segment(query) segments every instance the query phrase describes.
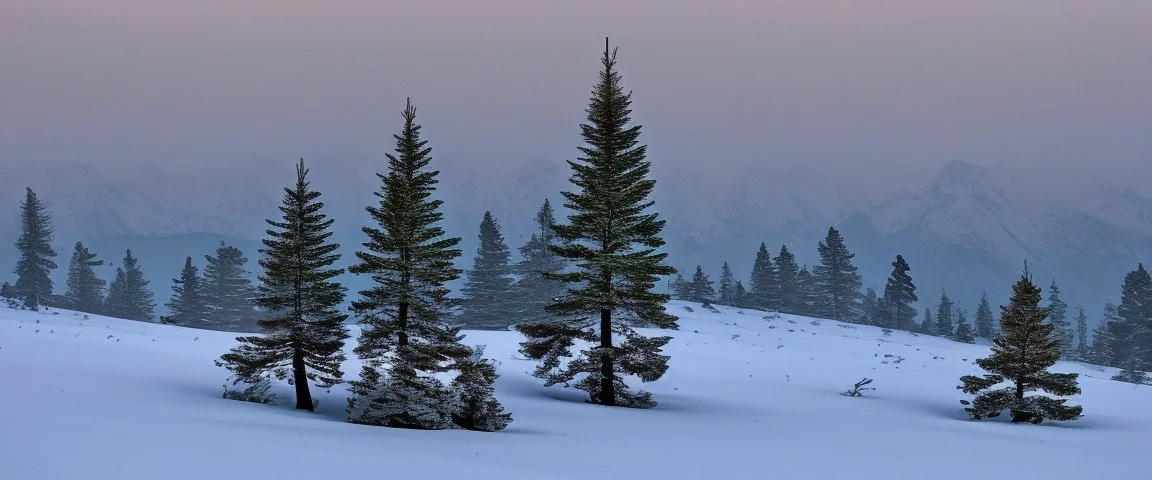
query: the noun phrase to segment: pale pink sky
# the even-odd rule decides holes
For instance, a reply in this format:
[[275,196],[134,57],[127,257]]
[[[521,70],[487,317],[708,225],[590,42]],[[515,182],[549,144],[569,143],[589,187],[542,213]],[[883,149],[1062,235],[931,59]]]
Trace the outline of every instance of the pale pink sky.
[[702,170],[722,166],[807,164],[845,177],[890,181],[895,175],[923,176],[953,157],[984,164],[1056,165],[1061,173],[1104,172],[1130,177],[1152,169],[1152,147],[1152,2],[1145,0],[816,1],[540,0],[303,1],[299,0],[5,0],[0,3],[0,163],[84,161],[108,166],[148,160],[167,165],[308,157],[377,158],[390,144],[405,96],[413,96],[438,157],[448,162],[498,163],[505,159],[571,158],[578,143],[578,129],[605,36],[620,46],[625,86],[635,91],[635,109],[657,168]]

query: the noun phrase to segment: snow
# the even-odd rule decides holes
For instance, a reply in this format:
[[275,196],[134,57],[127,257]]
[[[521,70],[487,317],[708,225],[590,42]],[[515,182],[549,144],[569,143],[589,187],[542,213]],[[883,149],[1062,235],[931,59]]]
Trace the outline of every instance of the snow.
[[[1081,373],[1082,394],[1072,400],[1085,406],[1085,418],[1064,424],[1014,425],[1002,420],[975,422],[966,419],[958,400],[968,397],[955,389],[961,375],[978,372],[971,361],[987,353],[987,347],[898,332],[885,336],[879,329],[786,315],[767,320],[764,313],[720,307],[717,314],[688,303],[672,302],[668,309],[681,317],[681,327],[668,349],[672,365],[664,380],[644,385],[661,404],[653,410],[635,410],[584,405],[582,392],[542,386],[527,373],[534,364],[517,358],[518,335],[508,332],[469,332],[465,342],[487,344],[487,354],[500,362],[497,395],[516,419],[506,432],[408,431],[344,423],[344,387],[320,393],[318,413],[295,412],[289,387],[277,384],[278,405],[269,406],[221,399],[227,372],[212,363],[234,343],[232,334],[128,321],[58,310],[37,313],[0,308],[0,471],[4,479],[186,479],[259,477],[282,479],[400,477],[416,478],[585,479],[589,478],[786,479],[882,478],[887,479],[1032,478],[1134,478],[1143,467],[1142,454],[1152,426],[1152,389],[1106,380],[1113,373],[1083,364],[1063,362],[1056,369]],[[875,390],[858,399],[838,395],[863,377],[875,378]],[[359,368],[351,360],[344,370],[355,374]]]

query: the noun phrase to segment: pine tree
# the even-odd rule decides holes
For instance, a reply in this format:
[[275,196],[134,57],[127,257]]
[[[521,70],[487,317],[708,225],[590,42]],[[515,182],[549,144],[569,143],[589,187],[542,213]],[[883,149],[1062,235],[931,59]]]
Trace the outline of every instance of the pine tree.
[[817,295],[816,279],[805,264],[800,270],[797,279],[798,288],[797,293],[798,301],[797,313],[801,315],[812,316],[816,316]]
[[955,325],[953,321],[954,304],[943,290],[937,309],[937,313],[935,321],[936,335],[946,338],[953,338],[955,335]]
[[732,302],[734,306],[741,308],[746,308],[748,305],[748,293],[740,280],[736,280],[735,285]]
[[793,254],[788,250],[787,246],[782,246],[775,262],[776,299],[775,303],[779,311],[792,314],[802,314],[806,308],[800,268]]
[[1090,342],[1088,336],[1088,319],[1085,310],[1082,306],[1078,308],[1078,313],[1076,318],[1077,338],[1077,345],[1075,358],[1080,361],[1088,361],[1090,358]]
[[1130,325],[1121,319],[1114,304],[1106,303],[1104,310],[1104,317],[1095,331],[1092,347],[1092,357],[1094,362],[1102,365],[1114,367],[1122,367],[1131,357],[1131,334]]
[[735,279],[727,262],[723,262],[720,279],[718,285],[719,304],[734,306],[735,284]]
[[704,305],[709,305],[715,298],[715,290],[712,282],[707,274],[703,271],[701,266],[697,266],[689,287],[690,294],[689,299],[694,302],[700,303]]
[[976,336],[980,338],[989,339],[993,338],[994,334],[994,319],[990,304],[985,293],[982,297],[975,315],[975,322]]
[[915,292],[916,288],[909,274],[910,268],[902,256],[898,255],[893,263],[893,271],[886,283],[883,299],[879,302],[881,306],[878,310],[882,313],[878,323],[882,327],[902,330],[907,330],[914,326],[914,321],[917,311],[911,305],[919,300]]
[[670,283],[671,297],[677,300],[682,300],[686,301],[691,300],[692,293],[691,292],[691,283],[684,279],[682,275],[678,273],[675,278]]
[[457,408],[453,414],[453,421],[458,427],[470,430],[490,432],[502,430],[512,421],[511,415],[505,412],[502,406],[494,396],[494,384],[498,376],[492,361],[483,358],[483,346],[476,346],[469,357],[458,362],[455,368],[460,372],[450,385],[454,402]]
[[546,200],[535,218],[537,231],[519,250],[523,260],[516,264],[515,270],[519,277],[516,283],[516,295],[519,300],[519,318],[523,320],[539,320],[551,316],[546,311],[546,307],[563,294],[565,289],[564,284],[553,279],[545,278],[545,274],[555,275],[562,272],[566,266],[564,260],[552,251],[552,247],[556,246],[556,237],[551,227],[556,223],[550,201]]
[[750,282],[751,289],[750,296],[750,303],[753,307],[771,311],[779,309],[779,287],[776,266],[772,261],[765,244],[761,243],[754,262]]
[[255,292],[245,266],[248,260],[240,249],[221,242],[220,246],[215,252],[215,256],[204,256],[207,262],[201,284],[209,309],[208,325],[223,330],[250,333],[254,333],[260,329],[255,322],[257,316],[253,303]]
[[[1065,421],[1080,418],[1083,407],[1064,405],[1068,400],[1044,396],[1024,396],[1027,392],[1039,390],[1058,396],[1068,396],[1081,393],[1077,383],[1078,374],[1051,373],[1046,370],[1058,360],[1060,353],[1059,341],[1053,336],[1053,326],[1045,320],[1050,312],[1048,308],[1040,306],[1041,292],[1026,272],[1015,285],[1009,305],[1002,308],[1001,333],[994,338],[991,356],[975,362],[989,374],[980,377],[970,375],[962,377],[960,389],[976,396],[973,402],[961,401],[966,405],[972,405],[965,409],[974,420],[999,416],[1003,410],[1009,410],[1012,422],[1029,422],[1038,424],[1047,419]],[[1009,386],[994,388],[1005,382],[1009,382]]]
[[298,165],[295,187],[286,188],[281,207],[282,221],[266,220],[268,225],[259,262],[262,272],[255,302],[268,316],[258,322],[264,335],[239,337],[239,343],[217,363],[235,373],[237,382],[252,384],[271,375],[295,386],[296,409],[315,411],[308,381],[316,382],[317,388],[329,388],[343,381],[341,364],[345,359],[342,348],[349,334],[343,324],[348,317],[340,308],[346,289],[333,280],[345,270],[331,267],[339,260],[338,244],[330,242],[332,221],[322,211],[324,205],[319,199],[320,193],[311,189],[307,177],[308,172],[302,159]]
[[107,315],[118,318],[141,321],[151,321],[154,317],[154,310],[153,293],[148,289],[149,281],[145,279],[136,259],[132,254],[131,250],[128,250],[122,262],[122,267],[118,267],[115,278],[109,287],[108,297],[104,308]]
[[191,257],[187,257],[179,278],[173,279],[172,294],[166,306],[169,310],[169,316],[162,318],[162,322],[170,324],[188,327],[204,327],[210,314],[203,288],[202,280],[199,275],[197,267],[193,265]]
[[105,281],[97,277],[93,267],[101,266],[105,263],[101,260],[96,260],[96,255],[90,252],[81,242],[77,242],[69,265],[65,297],[68,305],[72,310],[89,313],[98,313],[103,309]]
[[930,308],[925,308],[923,320],[920,325],[920,331],[924,333],[924,334],[933,335],[936,333],[936,326],[934,322],[932,317]]
[[16,269],[17,280],[13,287],[16,297],[28,307],[33,308],[43,305],[52,297],[53,283],[50,274],[58,265],[52,260],[57,254],[51,245],[54,235],[51,216],[43,203],[31,189],[27,187],[25,200],[21,205],[21,223],[22,233],[15,245],[20,253]]
[[975,343],[975,333],[973,329],[972,324],[968,322],[966,311],[957,307],[955,313],[956,327],[954,339],[959,342],[972,344]]
[[[615,52],[606,47],[599,84],[593,89],[587,124],[580,125],[585,145],[580,148],[582,156],[569,164],[573,170],[571,181],[579,190],[565,193],[569,224],[553,227],[564,244],[553,251],[575,263],[577,271],[553,276],[571,286],[566,296],[549,307],[558,319],[519,327],[527,338],[520,349],[528,358],[544,360],[535,373],[548,385],[563,384],[589,392],[589,402],[609,406],[648,407],[655,405],[648,392],[631,392],[620,374],[633,375],[646,382],[659,379],[666,372],[668,357],[660,352],[672,337],[646,337],[634,331],[632,325],[677,328],[677,318],[664,310],[669,296],[653,291],[659,276],[675,274],[675,269],[663,264],[667,255],[658,250],[665,244],[660,234],[666,223],[648,210],[655,204],[649,198],[656,181],[649,179],[650,164],[646,159],[646,146],[639,144],[640,125],[630,125],[630,94],[624,94],[616,67]],[[571,356],[572,343],[578,338],[594,345],[562,367],[559,358]],[[615,341],[614,335],[622,336],[622,342]]]
[[468,279],[463,288],[463,311],[462,320],[469,328],[489,330],[503,330],[516,321],[518,307],[515,305],[513,271],[510,261],[510,253],[498,224],[490,212],[485,212],[480,226],[479,235],[480,245],[475,256],[473,268],[468,274]]
[[830,227],[825,240],[817,245],[821,264],[815,266],[812,273],[815,279],[816,314],[826,318],[845,321],[854,319],[860,314],[860,289],[862,285],[861,277],[852,261],[855,255],[849,252],[840,233],[834,228]]
[[351,304],[362,328],[355,352],[364,363],[358,380],[351,381],[348,405],[349,421],[356,423],[418,429],[442,429],[452,426],[453,404],[449,390],[434,374],[450,371],[453,363],[470,355],[471,349],[459,343],[459,329],[445,322],[454,302],[448,296],[450,291],[446,284],[460,278],[461,271],[453,266],[460,254],[458,237],[447,237],[439,224],[443,221],[442,201],[433,199],[439,172],[430,168],[431,150],[421,136],[415,108],[409,100],[403,114],[403,128],[394,136],[396,143],[395,154],[388,154],[388,172],[378,175],[382,182],[378,204],[367,208],[375,226],[362,228],[368,239],[357,255],[359,262],[350,268],[351,273],[370,276],[375,284]]
[[1053,325],[1056,338],[1060,341],[1061,358],[1070,358],[1074,350],[1072,325],[1067,316],[1067,304],[1060,298],[1059,289],[1054,279],[1050,284],[1049,297],[1048,295],[1050,313],[1049,320]]
[[862,310],[858,323],[870,325],[876,325],[875,320],[878,307],[878,300],[876,290],[870,287],[866,289],[866,291],[862,301]]
[[1128,273],[1121,288],[1122,296],[1116,312],[1123,325],[1122,331],[1125,335],[1125,341],[1115,343],[1113,348],[1120,359],[1118,366],[1125,370],[1121,376],[1125,378],[1142,378],[1145,371],[1152,370],[1152,278],[1141,263],[1136,270]]

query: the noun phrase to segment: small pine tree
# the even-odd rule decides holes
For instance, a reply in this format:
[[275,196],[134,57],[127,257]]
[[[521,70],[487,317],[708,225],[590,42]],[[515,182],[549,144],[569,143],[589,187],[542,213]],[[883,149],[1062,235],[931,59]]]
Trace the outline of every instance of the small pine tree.
[[993,338],[995,333],[994,328],[994,319],[990,304],[985,293],[982,297],[975,315],[975,324],[976,336],[980,338],[989,339]]
[[771,258],[764,243],[761,243],[753,265],[750,284],[751,288],[750,297],[750,303],[753,307],[771,311],[779,308],[779,287],[776,267]]
[[722,264],[721,276],[718,285],[718,289],[719,303],[723,305],[735,305],[733,300],[735,293],[735,280],[727,261]]
[[255,322],[257,315],[254,309],[254,301],[255,291],[245,266],[248,260],[240,249],[221,242],[214,256],[205,256],[207,262],[201,284],[209,309],[208,325],[222,330],[250,333],[259,332],[259,327]]
[[712,282],[707,274],[703,271],[701,266],[697,266],[696,270],[690,283],[690,300],[704,305],[708,305],[715,299],[715,290]]
[[861,277],[851,260],[856,256],[849,252],[840,233],[834,228],[830,227],[824,241],[818,244],[820,264],[814,266],[812,272],[814,279],[814,314],[830,319],[846,321],[856,318],[860,312],[860,289],[862,285]]
[[879,304],[877,294],[874,288],[868,287],[862,301],[862,311],[858,323],[870,325],[876,325],[875,320]]
[[1076,359],[1082,361],[1088,361],[1090,358],[1090,342],[1088,336],[1088,319],[1084,308],[1082,306],[1078,308],[1076,320],[1077,335],[1076,336],[1077,342],[1076,355]]
[[909,274],[910,268],[901,255],[898,255],[892,265],[894,269],[885,285],[884,296],[880,302],[878,325],[887,328],[902,330],[907,330],[914,327],[914,322],[917,312],[912,306],[919,299],[915,293],[916,288]]
[[15,290],[13,286],[8,282],[4,282],[0,287],[0,298],[7,300],[12,300],[17,298]]
[[98,313],[103,309],[105,281],[97,277],[93,267],[105,265],[102,260],[96,260],[96,255],[90,252],[81,242],[77,242],[70,262],[67,280],[67,289],[65,295],[67,305],[74,310],[89,313]]
[[954,308],[953,302],[949,298],[943,290],[937,309],[937,314],[935,319],[936,335],[946,338],[953,338],[955,335],[955,325],[953,320]]
[[684,279],[682,275],[678,273],[675,278],[671,281],[669,286],[671,293],[671,297],[675,299],[689,301],[692,296],[691,283]]
[[[1053,326],[1045,320],[1049,313],[1048,309],[1040,306],[1041,292],[1026,272],[1013,288],[1013,294],[1008,306],[1002,307],[1001,332],[993,341],[992,356],[977,360],[977,364],[988,373],[983,376],[965,376],[961,378],[962,385],[957,387],[966,393],[976,395],[972,402],[961,401],[970,406],[964,410],[975,420],[999,416],[1005,410],[1010,410],[1012,423],[1027,422],[1038,424],[1047,419],[1065,421],[1080,418],[1083,407],[1064,405],[1068,400],[1044,396],[1024,396],[1027,392],[1039,390],[1058,396],[1068,396],[1081,393],[1077,383],[1078,374],[1051,373],[1046,370],[1058,360],[1060,353],[1059,341],[1053,336]],[[994,388],[1008,381],[1010,386]]]
[[936,334],[936,326],[934,322],[929,308],[925,308],[923,320],[920,325],[920,331],[925,334],[932,335]]
[[734,306],[742,308],[748,307],[748,293],[740,280],[736,280],[735,285],[732,302]]
[[179,278],[173,279],[172,294],[166,306],[169,310],[169,316],[163,318],[164,323],[188,327],[205,327],[210,314],[203,288],[202,280],[199,275],[197,267],[193,265],[191,257],[187,257]]
[[560,274],[566,267],[565,261],[551,250],[557,245],[555,234],[552,230],[555,220],[553,209],[549,201],[545,200],[535,219],[537,231],[519,250],[523,260],[515,265],[515,270],[519,277],[516,283],[516,296],[519,300],[519,316],[521,320],[541,320],[549,317],[546,307],[562,295],[565,290],[564,284],[544,276]]
[[810,316],[817,316],[817,293],[816,278],[812,274],[806,265],[801,267],[798,277],[798,292],[799,306],[797,310],[798,314]]
[[136,259],[132,254],[131,250],[128,250],[122,262],[122,267],[117,268],[116,277],[110,285],[108,297],[104,308],[107,315],[118,318],[150,322],[154,317],[155,304],[153,300],[153,293],[148,289],[149,281],[145,279]]
[[298,165],[295,187],[286,188],[281,208],[282,221],[266,220],[268,226],[259,264],[263,271],[255,303],[269,315],[258,323],[264,335],[239,337],[239,344],[216,363],[235,373],[237,381],[250,384],[261,378],[273,376],[294,385],[298,409],[315,411],[308,381],[316,382],[317,388],[329,388],[342,382],[341,364],[345,359],[342,349],[348,334],[343,322],[349,317],[339,308],[344,299],[346,288],[333,280],[345,271],[331,267],[339,260],[338,245],[329,241],[333,222],[321,211],[325,205],[319,201],[320,193],[311,189],[307,176],[302,159]]
[[480,225],[479,236],[480,244],[474,259],[473,269],[468,272],[468,279],[463,288],[463,305],[462,322],[470,328],[488,330],[503,330],[516,321],[518,307],[515,305],[513,271],[510,261],[510,253],[497,222],[490,212],[486,212]]
[[57,254],[51,245],[54,235],[51,216],[44,205],[31,188],[27,188],[25,201],[21,203],[21,224],[22,232],[16,244],[20,256],[15,271],[17,278],[14,288],[15,295],[26,307],[35,308],[45,304],[52,297],[53,287],[51,273],[58,265],[52,260]]
[[782,246],[776,260],[775,269],[775,278],[777,286],[777,298],[776,303],[779,311],[794,314],[802,314],[806,310],[804,288],[802,284],[801,270],[793,254],[788,250],[787,246]]
[[458,362],[456,366],[459,373],[449,386],[456,409],[452,416],[455,426],[469,430],[491,432],[503,430],[512,420],[511,414],[504,412],[503,407],[494,396],[494,385],[498,375],[492,361],[483,358],[483,346],[476,346],[469,357]]
[[1061,358],[1070,358],[1074,351],[1073,336],[1073,332],[1071,323],[1067,317],[1067,304],[1060,298],[1059,287],[1054,279],[1050,285],[1049,294],[1048,298],[1050,311],[1049,320],[1055,328],[1054,333],[1060,344],[1061,354]]
[[959,342],[972,344],[975,343],[975,333],[971,323],[968,322],[966,311],[957,307],[955,312],[956,328],[954,339]]
[[461,238],[446,236],[439,224],[443,220],[442,201],[433,199],[439,171],[430,169],[431,150],[420,136],[421,126],[416,123],[416,110],[409,100],[403,113],[403,128],[394,136],[396,143],[395,154],[387,154],[388,172],[377,176],[382,180],[378,205],[367,207],[375,226],[362,228],[368,238],[363,250],[356,253],[359,262],[350,268],[351,273],[370,276],[374,283],[351,305],[362,327],[355,353],[363,362],[359,379],[350,382],[348,405],[349,421],[355,423],[417,429],[442,429],[452,426],[453,401],[447,387],[434,375],[451,370],[453,363],[472,354],[471,349],[459,343],[459,328],[447,324],[445,320],[453,304],[446,284],[459,279],[461,271],[453,265],[462,252],[457,247]]

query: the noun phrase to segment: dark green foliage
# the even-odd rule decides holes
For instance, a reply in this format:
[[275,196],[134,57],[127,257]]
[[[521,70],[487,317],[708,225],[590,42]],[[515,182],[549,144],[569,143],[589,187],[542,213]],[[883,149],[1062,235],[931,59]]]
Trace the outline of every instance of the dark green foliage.
[[8,282],[4,282],[0,287],[0,298],[7,300],[12,300],[16,299],[16,294],[13,286]]
[[13,287],[16,298],[22,301],[25,306],[32,308],[47,304],[48,300],[52,297],[53,285],[50,274],[58,265],[52,260],[57,254],[51,245],[54,235],[51,217],[43,203],[31,189],[27,187],[25,200],[21,203],[21,224],[22,232],[15,245],[19,252],[19,258],[15,272],[18,279]]
[[781,313],[802,314],[807,308],[805,290],[800,268],[793,254],[788,250],[787,246],[782,246],[775,262],[776,299],[775,303]]
[[930,308],[925,308],[923,320],[920,325],[920,332],[931,335],[936,335],[936,326],[933,320]]
[[342,349],[348,334],[343,322],[349,317],[338,308],[345,296],[346,289],[334,280],[344,269],[331,268],[340,258],[336,251],[340,246],[329,241],[333,220],[322,213],[324,205],[319,199],[321,193],[311,190],[302,159],[297,168],[297,178],[294,187],[286,188],[281,207],[282,221],[266,220],[268,225],[259,262],[262,271],[255,301],[266,317],[258,322],[263,335],[238,337],[239,344],[217,362],[234,373],[237,381],[250,384],[270,376],[290,382],[296,389],[297,409],[313,411],[314,405],[308,383],[313,382],[320,388],[329,388],[342,382],[341,364],[345,359]]
[[[557,316],[554,320],[520,325],[519,329],[527,337],[520,350],[529,358],[543,361],[534,373],[549,385],[562,384],[588,391],[591,403],[613,406],[646,407],[656,405],[648,392],[629,390],[622,375],[633,375],[645,382],[657,380],[666,372],[668,357],[660,352],[671,337],[645,337],[632,330],[634,325],[677,329],[676,317],[664,311],[668,296],[653,290],[660,276],[675,274],[675,270],[664,264],[666,254],[660,251],[665,241],[659,236],[666,223],[648,210],[655,204],[649,198],[656,181],[649,179],[650,164],[646,159],[646,146],[639,144],[640,126],[630,123],[630,96],[621,88],[615,53],[606,46],[599,83],[593,90],[587,113],[588,123],[580,125],[584,142],[579,159],[568,162],[573,171],[570,180],[577,190],[563,193],[569,213],[568,224],[553,227],[562,244],[552,250],[575,264],[575,271],[552,276],[569,286],[566,295],[548,308]],[[564,366],[559,359],[571,356],[576,339],[591,344]]]
[[1117,313],[1129,332],[1128,352],[1126,355],[1129,359],[1120,366],[1130,370],[1152,371],[1152,277],[1141,263],[1137,269],[1126,275],[1121,290],[1121,301],[1117,309]]
[[1088,319],[1084,309],[1081,305],[1078,309],[1076,320],[1077,335],[1076,333],[1077,345],[1075,359],[1082,361],[1088,361],[1090,358],[1090,342],[1088,336]]
[[1050,285],[1049,294],[1048,298],[1050,311],[1049,320],[1054,327],[1054,335],[1060,343],[1061,354],[1061,358],[1070,358],[1074,352],[1073,336],[1074,336],[1071,323],[1068,318],[1067,311],[1068,305],[1060,298],[1059,289],[1054,279]]
[[519,320],[540,320],[551,316],[546,310],[547,306],[564,293],[564,284],[554,279],[546,278],[545,274],[554,275],[562,272],[566,268],[565,260],[554,253],[551,248],[557,245],[555,235],[552,228],[555,223],[554,213],[550,201],[546,200],[535,218],[537,230],[519,250],[522,259],[515,267],[515,271],[519,276],[515,286],[519,307]]
[[203,281],[200,277],[197,268],[193,265],[191,257],[187,257],[179,278],[173,279],[172,294],[169,301],[166,305],[169,310],[169,316],[161,318],[163,323],[189,327],[204,327],[208,325],[207,319],[210,315],[209,307],[203,289]]
[[937,307],[937,314],[935,320],[935,334],[945,338],[953,338],[955,334],[955,325],[953,321],[954,309],[954,304],[946,294],[947,293],[943,291]]
[[883,296],[879,303],[877,325],[887,328],[902,330],[908,330],[914,326],[914,322],[917,312],[912,306],[919,299],[915,293],[916,288],[909,274],[910,268],[902,256],[898,255],[893,263],[893,271],[886,283]]
[[732,301],[732,305],[743,308],[748,307],[748,294],[741,281],[736,280]]
[[455,362],[471,354],[471,349],[459,343],[459,329],[447,324],[446,320],[453,305],[446,284],[459,278],[462,272],[453,265],[460,253],[458,237],[447,237],[440,226],[442,201],[431,198],[436,188],[438,172],[430,168],[431,150],[421,138],[415,107],[408,101],[403,114],[403,128],[394,136],[396,143],[395,154],[388,154],[387,174],[377,174],[382,183],[377,204],[366,208],[375,224],[362,230],[368,238],[350,271],[359,275],[370,275],[375,284],[351,304],[363,328],[355,352],[364,362],[359,379],[351,382],[348,410],[349,422],[405,428],[438,429],[450,427],[453,409],[450,391],[433,374],[449,371]]
[[491,432],[502,430],[512,421],[511,414],[504,412],[503,407],[494,396],[494,385],[498,375],[492,361],[483,358],[483,346],[476,346],[469,357],[458,362],[455,368],[460,372],[450,385],[454,401],[457,407],[452,416],[454,423],[459,427],[469,430]]
[[862,324],[875,325],[875,318],[879,304],[879,300],[875,289],[871,287],[867,288],[862,300],[861,313],[858,322]]
[[[1040,307],[1041,291],[1026,274],[1015,284],[1009,306],[1002,307],[1001,333],[994,338],[991,356],[977,360],[977,364],[988,373],[983,376],[965,376],[961,378],[962,385],[956,388],[977,396],[972,402],[962,401],[970,406],[964,410],[975,420],[999,416],[1005,410],[1009,410],[1012,422],[1027,422],[1038,424],[1045,420],[1073,420],[1081,417],[1082,407],[1065,405],[1067,400],[1044,396],[1024,396],[1028,392],[1040,390],[1056,396],[1068,396],[1081,393],[1077,383],[1078,374],[1051,373],[1047,371],[1060,357],[1060,344],[1053,334],[1054,327],[1046,319],[1050,312],[1048,308]],[[1008,386],[995,388],[1008,381]]]
[[860,315],[860,290],[862,283],[860,275],[852,262],[855,255],[849,252],[840,233],[834,228],[830,227],[825,240],[817,245],[821,263],[813,267],[815,304],[815,314],[825,318],[846,321],[854,320]]
[[711,303],[715,298],[715,290],[712,282],[707,274],[703,271],[701,266],[697,266],[695,272],[689,285],[689,300],[707,305]]
[[972,325],[967,318],[967,313],[964,309],[957,308],[955,312],[956,326],[954,337],[953,337],[956,341],[970,344],[975,343],[975,333]]
[[116,276],[109,286],[107,299],[104,308],[104,313],[110,317],[141,321],[152,321],[154,317],[154,310],[153,293],[148,289],[149,281],[145,279],[136,259],[132,254],[131,250],[127,250],[122,266],[117,268]]
[[1120,367],[1130,358],[1131,348],[1131,326],[1119,317],[1116,306],[1111,303],[1107,303],[1104,308],[1104,317],[1095,331],[1092,346],[1092,359],[1095,363],[1107,366]]
[[734,305],[735,285],[735,279],[727,262],[723,262],[721,273],[717,291],[719,303],[723,305]]
[[256,323],[257,313],[254,308],[255,291],[245,266],[248,260],[238,248],[226,245],[222,241],[214,256],[206,256],[206,264],[201,285],[209,310],[207,327],[228,331],[251,333],[259,332],[259,327]]
[[475,257],[473,267],[468,273],[468,279],[462,290],[463,298],[463,314],[461,320],[468,328],[490,330],[503,330],[517,321],[517,307],[515,300],[514,281],[512,277],[513,270],[510,260],[510,253],[498,224],[490,212],[486,212],[480,225],[479,236],[480,243]]
[[985,292],[982,297],[975,315],[975,333],[978,338],[991,339],[995,333],[995,329],[994,325],[995,319]]
[[105,265],[102,260],[96,260],[96,255],[92,253],[81,243],[77,242],[70,262],[67,280],[67,289],[65,295],[67,306],[73,310],[90,313],[98,313],[103,309],[106,282],[102,279],[98,278],[93,267]]
[[779,285],[776,266],[772,261],[765,244],[761,243],[752,268],[751,281],[750,303],[753,307],[771,311],[779,309]]

